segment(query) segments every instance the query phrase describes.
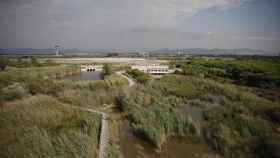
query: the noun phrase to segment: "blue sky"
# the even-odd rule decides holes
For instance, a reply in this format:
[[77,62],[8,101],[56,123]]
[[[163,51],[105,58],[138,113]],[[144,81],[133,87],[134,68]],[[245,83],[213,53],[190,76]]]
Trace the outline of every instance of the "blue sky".
[[136,51],[167,48],[192,48],[196,47],[205,48],[247,48],[280,51],[280,0],[140,0],[71,0],[0,0],[0,47],[22,47],[45,48],[52,47],[57,43],[66,48],[109,49],[113,50]]
[[248,32],[271,32],[269,33],[276,32],[280,32],[280,0],[255,0],[243,4],[237,7],[226,9],[213,8],[207,9],[198,13],[190,18],[183,19],[182,25],[191,30],[198,32],[202,31],[205,32],[239,32],[239,33],[243,32],[247,33]]

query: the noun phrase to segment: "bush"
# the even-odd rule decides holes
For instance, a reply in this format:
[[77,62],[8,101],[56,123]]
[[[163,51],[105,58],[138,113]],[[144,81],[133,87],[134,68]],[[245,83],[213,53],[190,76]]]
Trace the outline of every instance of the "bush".
[[104,64],[103,70],[103,74],[104,76],[108,76],[112,74],[113,73],[111,65],[108,64]]
[[20,99],[26,96],[28,96],[28,93],[23,86],[19,83],[15,83],[11,85],[1,89],[0,92],[0,96],[1,94],[0,100],[7,100]]
[[0,57],[0,70],[3,71],[5,70],[9,62],[9,59],[2,57]]
[[136,69],[131,69],[133,70],[128,70],[127,73],[129,75],[133,78],[140,83],[145,84],[147,84],[151,79],[151,77],[147,74],[141,71]]
[[28,81],[27,81],[26,85],[29,91],[32,95],[39,94],[43,94],[52,95],[56,96],[62,89],[62,85],[59,84],[50,79],[44,79],[39,77],[37,78],[33,78]]

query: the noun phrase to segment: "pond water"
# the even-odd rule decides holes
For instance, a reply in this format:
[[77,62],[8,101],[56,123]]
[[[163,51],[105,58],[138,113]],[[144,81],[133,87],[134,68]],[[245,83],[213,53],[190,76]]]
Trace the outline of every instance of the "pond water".
[[71,80],[102,80],[102,75],[101,71],[96,71],[92,72],[81,72],[81,73],[69,76],[66,76],[62,79]]
[[183,113],[183,114],[187,114],[187,115],[191,116],[192,119],[196,121],[201,121],[203,120],[202,109],[198,107],[189,105],[184,105],[181,110]]
[[133,133],[132,129],[129,125],[129,121],[124,121],[124,122],[120,129],[120,139],[119,143],[120,145],[120,149],[124,157],[125,158],[198,158],[208,156],[212,157],[214,155],[206,145],[204,144],[193,143],[193,142],[187,139],[181,138],[170,138],[168,142],[163,146],[161,151],[160,152],[152,145],[136,137]]

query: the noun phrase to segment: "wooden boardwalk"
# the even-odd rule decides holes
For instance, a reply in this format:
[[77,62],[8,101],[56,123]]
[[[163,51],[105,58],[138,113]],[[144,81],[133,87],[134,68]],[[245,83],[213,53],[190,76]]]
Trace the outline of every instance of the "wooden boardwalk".
[[99,132],[101,132],[99,140],[99,158],[106,158],[106,149],[108,144],[109,134],[108,123],[107,118],[108,118],[107,114],[102,112],[86,108],[74,106],[68,105],[63,104],[66,106],[70,108],[77,109],[79,110],[88,112],[101,115],[102,117],[101,127],[101,131]]
[[106,150],[108,143],[109,140],[107,139],[109,138],[108,127],[107,115],[105,114],[103,114],[102,117],[101,133],[100,137],[99,148],[99,158],[105,158],[106,156]]
[[[108,145],[109,139],[109,131],[108,120],[108,115],[106,113],[102,112],[87,108],[80,107],[76,106],[66,105],[65,106],[75,109],[77,109],[79,110],[88,112],[101,115],[102,116],[101,129],[100,133],[101,132],[99,140],[99,158],[106,158],[107,155],[106,150]],[[117,72],[117,74],[122,76],[127,79],[129,83],[129,87],[131,87],[136,84],[135,83],[133,80],[124,75],[123,76],[123,72]]]

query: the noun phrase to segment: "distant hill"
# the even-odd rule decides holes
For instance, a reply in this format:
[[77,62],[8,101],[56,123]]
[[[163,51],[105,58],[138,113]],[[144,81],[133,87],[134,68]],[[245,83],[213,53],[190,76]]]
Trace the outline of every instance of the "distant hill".
[[48,55],[55,54],[55,49],[41,49],[25,48],[0,48],[0,54],[15,55],[31,55],[35,54]]
[[[277,56],[280,54],[270,51],[258,50],[245,48],[239,49],[222,49],[214,48],[216,49],[196,48],[191,48],[187,49],[162,49],[150,51],[151,54],[178,54],[179,51],[181,53],[179,54],[200,55],[252,55]],[[9,55],[55,55],[55,49],[52,48],[46,49],[22,48],[0,48],[0,54]],[[74,48],[76,49],[61,49],[60,53],[64,55],[104,55],[110,53],[114,53],[114,51],[103,49],[80,49]],[[117,52],[115,53],[125,54],[130,53],[132,52]]]
[[[56,50],[52,48],[47,49],[43,49],[25,48],[0,48],[0,54],[5,55],[55,55],[55,52]],[[109,51],[101,50],[94,50],[76,49],[61,49],[60,52],[60,54],[67,55],[90,55],[106,53]]]
[[155,50],[150,53],[158,53],[162,54],[167,53],[174,53],[178,54],[180,52],[181,54],[200,55],[266,55],[268,56],[277,55],[277,53],[270,51],[258,50],[245,48],[239,49],[220,49],[214,48],[214,49],[196,48],[193,48],[189,49],[165,49]]

